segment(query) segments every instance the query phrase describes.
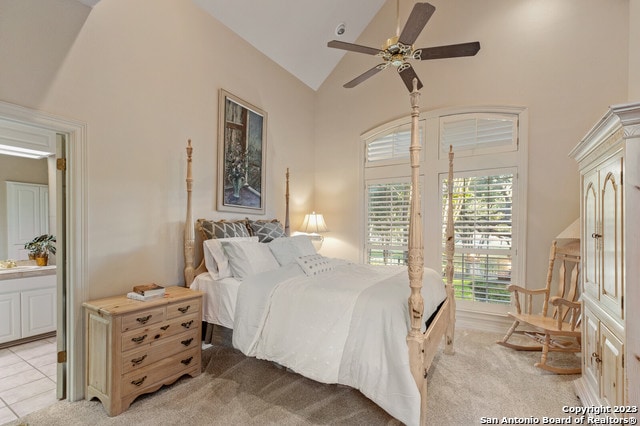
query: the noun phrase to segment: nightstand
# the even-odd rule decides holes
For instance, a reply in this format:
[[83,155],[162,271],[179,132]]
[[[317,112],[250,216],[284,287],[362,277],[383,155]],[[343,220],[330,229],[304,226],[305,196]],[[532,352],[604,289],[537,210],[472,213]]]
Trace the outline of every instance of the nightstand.
[[175,286],[166,288],[165,297],[149,301],[131,300],[124,295],[85,302],[86,336],[86,399],[99,398],[110,416],[115,416],[126,410],[138,396],[158,390],[161,386],[171,384],[185,374],[195,377],[201,373],[201,320],[202,292]]

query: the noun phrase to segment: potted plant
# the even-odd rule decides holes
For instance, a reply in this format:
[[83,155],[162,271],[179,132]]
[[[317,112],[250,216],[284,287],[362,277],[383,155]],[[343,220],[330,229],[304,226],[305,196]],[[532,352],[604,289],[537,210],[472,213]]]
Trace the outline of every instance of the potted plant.
[[25,244],[24,248],[29,251],[29,256],[35,259],[38,266],[46,266],[48,262],[48,256],[50,253],[56,255],[56,237],[49,234],[44,234],[37,237]]

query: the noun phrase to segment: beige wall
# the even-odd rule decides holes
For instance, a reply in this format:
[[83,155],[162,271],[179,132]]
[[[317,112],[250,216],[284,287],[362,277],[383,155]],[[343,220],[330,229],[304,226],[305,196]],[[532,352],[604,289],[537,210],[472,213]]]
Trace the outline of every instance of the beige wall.
[[291,221],[301,221],[313,197],[313,160],[314,92],[250,46],[188,0],[103,0],[92,10],[73,0],[46,1],[34,0],[0,0],[0,55],[3,59],[0,82],[0,100],[87,122],[88,254],[89,298],[125,293],[135,284],[152,281],[167,285],[182,283],[182,228],[185,215],[185,148],[187,139],[192,139],[194,150],[194,217],[238,217],[215,212],[215,202],[218,90],[223,88],[266,111],[268,115],[267,151],[267,217],[284,217],[284,177],[286,166],[291,168],[293,201]]
[[40,184],[48,185],[48,168],[46,159],[38,160],[0,155],[0,260],[5,260],[7,257],[7,240],[8,236],[7,227],[7,206],[6,181]]
[[[526,106],[529,110],[529,153],[527,255],[529,287],[543,283],[550,240],[579,216],[578,174],[576,163],[566,156],[611,104],[625,102],[627,98],[628,46],[628,1],[581,0],[492,0],[480,2],[473,0],[431,0],[437,10],[416,43],[417,48],[479,40],[482,46],[478,56],[419,63],[414,66],[424,84],[421,101],[423,111],[452,106],[507,105]],[[386,70],[353,89],[342,89],[342,84],[375,65],[376,58],[349,52],[318,91],[316,121],[316,187],[315,209],[323,212],[331,231],[322,250],[336,256],[357,260],[362,222],[358,212],[360,134],[383,123],[410,114],[408,92],[394,70]],[[359,39],[360,44],[377,47],[395,32],[395,1],[389,0]],[[403,15],[400,22],[406,21],[409,8],[404,5]]]
[[640,0],[629,0],[630,5],[629,18],[629,77],[628,102],[640,102]]

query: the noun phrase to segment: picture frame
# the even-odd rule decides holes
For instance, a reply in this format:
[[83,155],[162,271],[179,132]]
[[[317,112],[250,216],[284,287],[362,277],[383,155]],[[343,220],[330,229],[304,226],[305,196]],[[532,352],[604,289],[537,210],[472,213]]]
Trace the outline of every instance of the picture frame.
[[264,214],[266,203],[266,162],[267,142],[266,138],[267,124],[267,113],[261,109],[237,97],[224,89],[219,90],[218,145],[218,171],[217,194],[217,210],[255,214]]

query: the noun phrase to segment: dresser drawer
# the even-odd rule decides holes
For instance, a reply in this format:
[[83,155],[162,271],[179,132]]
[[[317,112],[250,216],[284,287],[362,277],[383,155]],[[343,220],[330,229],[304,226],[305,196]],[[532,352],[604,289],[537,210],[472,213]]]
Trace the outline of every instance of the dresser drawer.
[[165,307],[158,307],[158,308],[141,311],[123,316],[121,330],[124,332],[141,328],[153,324],[161,322],[165,319]]
[[132,350],[123,354],[122,359],[122,369],[123,373],[139,369],[160,360],[197,346],[199,342],[199,330],[194,329],[163,340],[158,342],[154,342],[144,348]]
[[167,319],[170,319],[200,312],[201,298],[196,298],[189,300],[180,302],[172,303],[167,306]]
[[178,374],[200,364],[200,352],[201,348],[197,347],[189,350],[163,359],[147,367],[132,371],[124,375],[121,382],[122,396],[125,397],[131,394],[140,392],[145,388],[152,386],[161,381],[173,375]]
[[127,332],[122,335],[122,352],[126,351],[149,344],[192,329],[199,329],[200,313],[195,313],[167,321],[152,325],[148,327]]

